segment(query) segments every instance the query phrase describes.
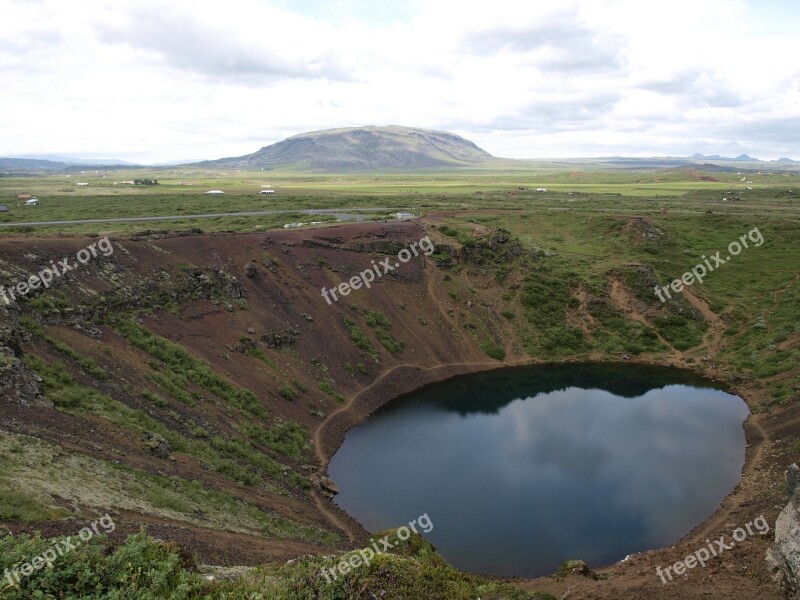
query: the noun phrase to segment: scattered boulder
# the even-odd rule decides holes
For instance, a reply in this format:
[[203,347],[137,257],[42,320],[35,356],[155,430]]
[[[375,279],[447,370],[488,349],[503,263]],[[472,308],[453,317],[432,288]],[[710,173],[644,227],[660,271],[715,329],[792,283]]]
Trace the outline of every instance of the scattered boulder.
[[785,478],[787,487],[787,491],[790,496],[794,494],[798,487],[798,484],[800,484],[800,467],[796,464],[792,464],[787,470],[785,474]]
[[150,452],[154,455],[159,458],[165,459],[169,457],[171,452],[171,447],[166,439],[162,435],[155,433],[147,433],[147,445]]
[[322,477],[320,481],[321,486],[323,490],[327,491],[334,495],[339,493],[338,487],[334,481],[328,477]]
[[255,261],[251,261],[245,265],[243,270],[245,275],[249,278],[255,277],[258,273],[257,267]]
[[647,219],[640,217],[631,217],[628,221],[626,229],[641,241],[648,242],[657,242],[661,240],[664,234],[663,230],[662,230]]
[[568,576],[580,576],[589,578],[595,580],[599,579],[598,575],[588,567],[588,566],[583,560],[569,560],[561,564],[556,575],[560,578],[564,578]]
[[18,333],[10,328],[1,328],[0,333],[0,400],[10,401],[23,407],[41,407],[52,408],[53,404],[44,397],[41,387],[41,378],[29,368],[24,361]]
[[322,476],[315,474],[310,477],[310,481],[313,487],[319,491],[325,496],[329,498],[332,498],[339,493],[338,487],[333,480],[326,476]]
[[288,329],[284,331],[271,331],[260,336],[260,341],[265,344],[266,347],[274,349],[292,345],[297,342],[298,331],[292,329]]
[[791,495],[789,502],[777,518],[774,529],[775,539],[773,546],[768,549],[766,555],[766,561],[769,567],[774,581],[781,587],[788,598],[800,598],[800,469],[796,464],[792,464],[786,472],[785,476],[788,490]]

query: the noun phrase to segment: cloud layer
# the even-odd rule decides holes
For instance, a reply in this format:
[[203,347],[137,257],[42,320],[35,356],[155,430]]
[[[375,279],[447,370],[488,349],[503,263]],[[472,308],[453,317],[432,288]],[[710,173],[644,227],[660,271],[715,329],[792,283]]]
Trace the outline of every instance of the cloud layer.
[[100,155],[143,161],[216,157],[246,153],[295,133],[321,128],[375,124],[397,124],[455,130],[496,155],[517,157],[746,153],[765,158],[800,157],[796,133],[800,124],[800,69],[794,59],[800,40],[800,9],[786,1],[677,0],[662,4],[623,0],[540,0],[534,3],[506,0],[478,3],[437,0],[404,2],[402,10],[390,3],[343,0],[289,2],[278,0],[139,0],[135,3],[89,0],[74,4],[51,0],[0,0],[4,23],[0,41],[0,155],[53,152]]

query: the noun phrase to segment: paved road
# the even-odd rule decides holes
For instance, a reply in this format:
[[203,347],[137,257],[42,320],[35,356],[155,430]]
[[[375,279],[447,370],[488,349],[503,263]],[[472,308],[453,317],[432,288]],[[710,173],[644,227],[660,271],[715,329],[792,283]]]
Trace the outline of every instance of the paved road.
[[[273,210],[181,215],[128,217],[96,219],[0,223],[0,227],[71,225],[102,223],[145,222],[223,217],[260,216],[275,214],[330,214],[341,220],[367,220],[367,215],[353,213],[348,211],[379,212],[388,212],[394,210],[386,207],[374,208],[314,209],[288,210]],[[639,207],[629,208],[545,207],[532,207],[552,211],[601,212],[627,214],[637,211],[644,213],[655,213],[657,209],[643,209]],[[800,218],[800,213],[789,209],[777,209],[770,213],[735,210],[726,213],[721,210],[716,214],[731,216],[751,216]],[[670,208],[669,212],[673,213],[694,214],[703,214],[707,211],[700,209],[678,209]]]
[[205,218],[251,216],[261,216],[275,214],[330,214],[341,220],[366,220],[367,216],[346,211],[385,212],[393,209],[385,208],[362,208],[328,209],[273,210],[200,214],[156,216],[108,218],[75,220],[49,221],[21,222],[0,223],[0,227],[37,226],[106,223],[162,221]]

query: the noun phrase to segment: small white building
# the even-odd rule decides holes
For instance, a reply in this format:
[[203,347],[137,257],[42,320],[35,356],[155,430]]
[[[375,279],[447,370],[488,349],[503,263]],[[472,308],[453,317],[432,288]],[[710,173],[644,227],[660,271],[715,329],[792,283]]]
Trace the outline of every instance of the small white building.
[[401,220],[406,220],[413,219],[414,215],[412,213],[404,212],[397,212],[396,215],[396,219]]
[[36,198],[32,198],[26,201],[26,206],[38,206],[39,204],[39,200]]
[[87,182],[76,182],[76,185],[79,186],[87,186],[90,184]]
[[535,191],[540,192],[547,192],[547,188],[541,187],[535,189],[537,190]]
[[205,194],[218,195],[226,194],[224,193],[226,192],[219,190],[210,190],[206,192],[205,193]]
[[259,194],[270,195],[275,194],[275,190],[271,189],[264,189],[259,192]]

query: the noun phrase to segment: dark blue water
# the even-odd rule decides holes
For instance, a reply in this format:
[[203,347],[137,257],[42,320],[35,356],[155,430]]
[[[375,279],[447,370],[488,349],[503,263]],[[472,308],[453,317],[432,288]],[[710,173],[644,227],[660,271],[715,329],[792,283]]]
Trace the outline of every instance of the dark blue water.
[[330,464],[329,473],[341,490],[335,501],[370,532],[400,526],[427,512],[435,528],[425,536],[451,564],[468,571],[501,575],[537,576],[554,572],[563,560],[581,559],[594,566],[612,563],[632,553],[671,544],[712,514],[740,479],[746,444],[742,424],[749,412],[744,402],[683,371],[631,366],[579,365],[513,369],[456,378],[397,400],[349,432]]

